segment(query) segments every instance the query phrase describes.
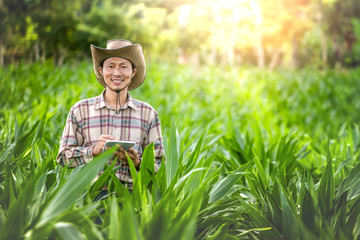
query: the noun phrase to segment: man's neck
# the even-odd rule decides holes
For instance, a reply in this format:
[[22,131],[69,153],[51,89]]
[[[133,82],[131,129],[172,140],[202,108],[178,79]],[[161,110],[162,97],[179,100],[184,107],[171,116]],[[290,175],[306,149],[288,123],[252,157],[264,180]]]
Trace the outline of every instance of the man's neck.
[[[116,108],[117,95],[118,93],[107,88],[104,95],[104,98],[107,104],[112,107]],[[119,93],[120,97],[120,105],[124,105],[127,100],[127,97],[128,93],[126,88]]]

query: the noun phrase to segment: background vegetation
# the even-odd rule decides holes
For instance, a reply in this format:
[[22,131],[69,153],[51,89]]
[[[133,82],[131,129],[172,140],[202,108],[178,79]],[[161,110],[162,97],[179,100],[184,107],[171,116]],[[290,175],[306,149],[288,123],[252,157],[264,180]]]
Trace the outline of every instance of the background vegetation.
[[202,1],[178,0],[158,0],[154,1],[142,0],[131,1],[107,0],[98,1],[70,0],[59,1],[51,0],[1,0],[0,7],[0,65],[18,62],[22,60],[31,61],[44,61],[50,57],[59,65],[70,59],[81,59],[89,57],[89,44],[105,47],[107,39],[119,38],[130,39],[143,45],[147,56],[193,64],[206,63],[232,63],[272,68],[279,67],[302,67],[310,65],[315,67],[338,66],[358,66],[360,62],[360,44],[358,40],[360,36],[360,2],[355,0],[342,1],[338,0],[282,0],[278,1],[256,0],[228,0],[222,1],[214,0]]
[[[314,0],[296,1],[143,1],[18,1],[1,0],[0,5],[0,139],[0,239],[277,239],[360,239],[360,166],[359,162],[360,132],[358,125],[360,108],[359,56],[359,1]],[[66,117],[71,106],[81,99],[98,95],[103,89],[94,77],[88,45],[93,44],[104,47],[110,38],[127,38],[143,45],[147,63],[147,75],[144,85],[130,93],[133,97],[148,102],[159,112],[168,161],[154,174],[152,145],[146,148],[139,173],[133,167],[134,190],[130,194],[114,176],[115,166],[106,164],[111,154],[107,152],[84,166],[70,169],[59,166],[55,160]],[[104,184],[109,185],[109,197],[98,202],[92,202]],[[95,177],[102,167],[105,173],[95,181]]]

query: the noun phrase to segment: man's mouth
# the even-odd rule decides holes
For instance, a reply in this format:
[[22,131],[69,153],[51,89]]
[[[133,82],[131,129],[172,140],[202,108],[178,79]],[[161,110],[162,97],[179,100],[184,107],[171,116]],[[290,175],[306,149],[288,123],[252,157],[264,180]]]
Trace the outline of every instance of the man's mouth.
[[121,79],[112,79],[111,81],[117,84],[121,83],[125,80]]

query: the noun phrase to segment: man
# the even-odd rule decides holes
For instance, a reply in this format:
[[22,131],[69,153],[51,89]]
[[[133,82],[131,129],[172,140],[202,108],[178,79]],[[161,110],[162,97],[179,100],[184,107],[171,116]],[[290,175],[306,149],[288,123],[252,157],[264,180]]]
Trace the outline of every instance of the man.
[[106,49],[91,45],[91,49],[94,69],[97,80],[106,88],[99,96],[83,100],[76,103],[69,112],[60,145],[57,160],[61,165],[68,165],[74,167],[85,164],[101,153],[107,140],[114,140],[133,141],[137,143],[126,152],[120,146],[116,154],[122,166],[115,174],[123,184],[131,189],[132,187],[132,180],[126,155],[127,153],[137,168],[141,167],[141,161],[144,148],[152,142],[154,143],[155,155],[155,170],[157,170],[161,162],[164,155],[164,149],[162,139],[160,121],[157,112],[147,103],[131,98],[128,92],[138,87],[144,82],[146,71],[145,59],[142,51],[142,47],[138,44],[134,44],[126,40],[117,39],[108,41]]

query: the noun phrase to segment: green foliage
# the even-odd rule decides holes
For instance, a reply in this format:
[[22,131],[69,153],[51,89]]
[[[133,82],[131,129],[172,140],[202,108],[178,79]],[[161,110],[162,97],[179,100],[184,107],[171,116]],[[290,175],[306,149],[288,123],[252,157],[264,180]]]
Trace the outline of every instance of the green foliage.
[[[158,111],[162,124],[167,159],[156,173],[154,167],[154,147],[151,143],[144,151],[141,167],[138,172],[129,161],[134,184],[131,194],[114,175],[118,167],[107,163],[112,154],[110,150],[84,166],[72,169],[58,165],[55,160],[58,150],[58,144],[69,108],[80,99],[100,94],[102,88],[93,75],[91,65],[87,63],[69,64],[59,69],[50,63],[42,64],[11,66],[0,70],[1,96],[0,127],[0,239],[110,239],[114,238],[153,239],[356,239],[360,233],[360,165],[359,161],[360,133],[357,114],[359,98],[358,69],[341,72],[326,70],[319,72],[308,69],[297,71],[269,71],[254,69],[235,69],[216,67],[194,67],[163,64],[149,64],[146,80],[142,87],[129,94],[149,103]],[[97,202],[93,202],[105,184],[108,188],[108,194]],[[101,168],[104,174],[96,177]]]
[[348,67],[359,66],[358,26],[360,6],[357,0],[304,1],[294,0],[283,1],[247,0],[241,1],[159,0],[135,0],[131,1],[101,0],[90,1],[80,0],[64,0],[60,2],[53,0],[34,0],[30,1],[4,0],[0,3],[0,66],[17,63],[24,61],[28,62],[52,60],[59,66],[69,59],[86,59],[90,57],[89,44],[105,47],[107,40],[117,38],[129,39],[143,46],[147,58],[180,61],[187,63],[231,63],[276,67],[301,67],[314,66],[318,67],[342,65]]

